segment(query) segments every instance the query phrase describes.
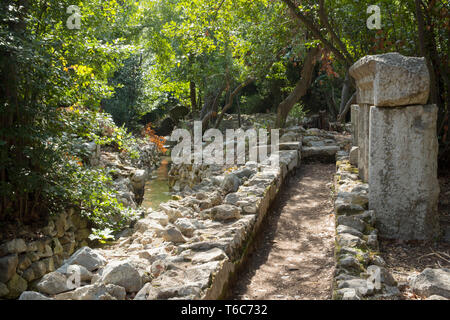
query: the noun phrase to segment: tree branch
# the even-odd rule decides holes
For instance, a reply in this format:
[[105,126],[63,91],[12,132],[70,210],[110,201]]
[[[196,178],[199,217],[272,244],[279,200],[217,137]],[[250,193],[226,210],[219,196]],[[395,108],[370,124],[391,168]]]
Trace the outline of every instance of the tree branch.
[[313,21],[312,21],[302,13],[292,1],[288,0],[282,0],[289,8],[293,13],[298,20],[310,31],[311,31],[312,35],[323,43],[323,45],[333,52],[337,59],[340,60],[348,69],[354,62],[350,60],[342,53],[329,41],[322,35],[319,29],[315,26]]

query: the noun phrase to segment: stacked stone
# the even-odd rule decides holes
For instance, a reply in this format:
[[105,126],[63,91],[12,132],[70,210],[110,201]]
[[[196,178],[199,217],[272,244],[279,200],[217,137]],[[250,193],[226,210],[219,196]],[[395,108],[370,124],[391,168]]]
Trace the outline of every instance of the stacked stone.
[[396,282],[385,267],[385,263],[382,257],[378,255],[379,248],[378,241],[378,232],[374,227],[375,218],[374,211],[368,210],[369,196],[369,186],[358,178],[358,169],[350,164],[348,154],[338,153],[337,158],[337,169],[334,188],[336,196],[335,202],[336,224],[336,245],[335,249],[336,265],[333,288],[333,299],[353,300],[372,299],[398,299],[400,295]]
[[[429,95],[430,78],[424,58],[405,57],[397,53],[391,53],[382,55],[368,56],[361,59],[350,68],[350,73],[356,81],[358,105],[351,107],[357,134],[357,160],[360,177],[364,181],[369,183],[370,193],[369,208],[375,211],[378,228],[382,237],[408,240],[422,240],[436,238],[439,234],[439,228],[437,208],[439,189],[437,177],[437,159],[438,145],[436,131],[437,107],[433,105],[426,105]],[[355,162],[355,156],[351,154],[352,162]]]
[[0,298],[9,299],[17,298],[21,293],[33,285],[36,280],[48,273],[53,271],[61,265],[64,259],[68,258],[72,254],[76,248],[86,244],[86,241],[90,233],[87,222],[71,209],[67,213],[63,213],[51,219],[47,226],[41,229],[41,235],[36,239],[36,234],[25,230],[21,231],[21,238],[10,239],[0,244]]

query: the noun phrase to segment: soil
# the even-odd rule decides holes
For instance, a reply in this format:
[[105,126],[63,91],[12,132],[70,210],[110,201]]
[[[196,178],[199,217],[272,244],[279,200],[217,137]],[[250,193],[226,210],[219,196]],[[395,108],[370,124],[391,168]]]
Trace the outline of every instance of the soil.
[[263,229],[254,241],[258,245],[251,253],[247,263],[238,276],[238,281],[232,289],[231,299],[244,300],[250,299],[255,300],[316,300],[331,299],[331,287],[335,264],[334,253],[335,223],[331,193],[331,183],[335,168],[334,164],[311,163],[302,165],[295,176],[290,179],[284,187],[265,220]]

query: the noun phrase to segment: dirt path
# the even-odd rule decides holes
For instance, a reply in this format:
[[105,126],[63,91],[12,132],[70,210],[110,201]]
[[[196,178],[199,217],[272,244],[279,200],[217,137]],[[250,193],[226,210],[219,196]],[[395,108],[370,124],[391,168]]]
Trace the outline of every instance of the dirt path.
[[330,192],[330,185],[335,168],[334,164],[327,164],[315,163],[313,164],[303,164],[296,176],[291,178],[280,194],[280,196],[266,220],[264,229],[255,241],[258,245],[251,254],[232,291],[231,299],[288,299],[331,299],[331,284],[334,268],[334,227],[333,206]]

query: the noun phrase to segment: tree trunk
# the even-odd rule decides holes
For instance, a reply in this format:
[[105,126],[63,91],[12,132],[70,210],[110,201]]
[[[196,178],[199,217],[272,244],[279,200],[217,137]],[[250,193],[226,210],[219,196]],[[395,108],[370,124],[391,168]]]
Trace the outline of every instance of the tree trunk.
[[343,85],[341,95],[341,101],[339,110],[339,114],[342,114],[343,112],[350,95],[350,91],[351,85],[350,79],[349,72],[347,71]]
[[351,105],[355,103],[356,101],[356,91],[350,98],[345,105],[343,111],[338,115],[337,120],[339,122],[345,122],[345,119],[347,114],[350,109]]
[[196,97],[196,85],[194,81],[190,81],[190,92],[191,108],[191,112],[194,112],[196,109],[197,104]]
[[421,6],[420,0],[415,0],[415,5],[416,17],[418,28],[418,36],[420,52],[423,57],[425,57],[429,71],[430,77],[430,92],[431,102],[440,106],[440,98],[439,96],[436,76],[431,59],[430,46],[429,38],[426,33],[425,28],[425,24]]
[[232,107],[234,97],[246,86],[255,80],[252,78],[250,78],[245,81],[245,82],[241,84],[233,90],[233,91],[229,96],[227,104],[224,106],[216,122],[215,127],[217,129],[220,124],[226,111]]
[[310,86],[312,81],[313,71],[316,63],[316,59],[320,51],[318,47],[309,50],[305,59],[301,74],[301,78],[297,83],[294,89],[287,98],[282,101],[278,106],[277,111],[277,117],[275,127],[277,128],[281,128],[285,126],[287,116],[292,108],[307,92]]

